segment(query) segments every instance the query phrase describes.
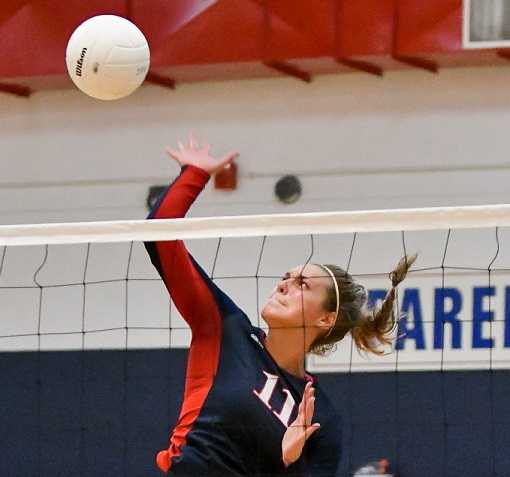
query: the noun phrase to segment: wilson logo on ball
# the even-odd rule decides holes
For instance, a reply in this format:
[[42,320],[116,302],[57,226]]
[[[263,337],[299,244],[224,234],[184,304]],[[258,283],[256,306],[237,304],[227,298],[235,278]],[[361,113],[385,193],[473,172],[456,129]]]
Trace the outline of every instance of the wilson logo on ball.
[[82,76],[82,68],[85,55],[87,51],[87,47],[83,48],[79,59],[78,59],[75,72],[76,74],[76,76]]

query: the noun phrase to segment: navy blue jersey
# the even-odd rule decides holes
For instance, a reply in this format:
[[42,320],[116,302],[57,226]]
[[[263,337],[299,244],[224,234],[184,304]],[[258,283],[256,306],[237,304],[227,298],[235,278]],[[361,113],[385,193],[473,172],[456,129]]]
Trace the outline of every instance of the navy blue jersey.
[[[184,397],[179,419],[172,432],[168,449],[160,452],[157,457],[157,467],[173,476],[312,476],[335,476],[341,448],[341,432],[340,419],[315,378],[307,374],[305,379],[290,374],[279,367],[264,346],[265,334],[260,328],[254,327],[243,311],[223,292],[215,285],[187,251],[181,240],[145,243],[151,260],[161,276],[177,308],[192,329],[192,339],[188,359]],[[162,195],[150,215],[150,219],[183,217],[211,176],[203,170],[193,166],[185,166],[178,177]],[[282,460],[282,438],[289,424],[295,420],[306,382],[313,380],[316,395],[314,421],[322,425],[307,441],[300,459],[286,468]]]

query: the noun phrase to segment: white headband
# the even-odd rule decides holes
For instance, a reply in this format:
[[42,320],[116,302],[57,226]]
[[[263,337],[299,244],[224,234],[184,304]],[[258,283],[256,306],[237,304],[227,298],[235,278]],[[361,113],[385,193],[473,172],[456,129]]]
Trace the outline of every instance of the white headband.
[[325,336],[326,337],[328,337],[332,331],[335,326],[338,319],[339,307],[339,291],[338,284],[336,278],[334,274],[327,266],[323,265],[318,265],[322,268],[330,275],[333,281],[335,289],[336,297],[336,307],[335,320],[333,324]]

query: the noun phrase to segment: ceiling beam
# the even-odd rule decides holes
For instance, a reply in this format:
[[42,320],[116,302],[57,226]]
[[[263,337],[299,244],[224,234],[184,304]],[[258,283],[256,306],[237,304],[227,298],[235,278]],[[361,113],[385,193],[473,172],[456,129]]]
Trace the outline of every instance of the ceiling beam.
[[10,94],[21,97],[25,97],[27,98],[31,96],[32,90],[28,87],[23,85],[6,83],[0,83],[0,92]]
[[349,58],[337,58],[336,60],[338,63],[348,67],[377,76],[382,77],[383,75],[383,69],[380,67],[372,63],[364,61],[356,60]]
[[310,83],[312,79],[310,73],[307,72],[287,62],[281,61],[267,61],[262,63],[269,68],[277,71],[284,74],[298,79],[307,83]]
[[151,71],[149,71],[147,75],[145,80],[151,83],[159,85],[170,89],[175,90],[176,84],[175,80],[167,76],[162,75]]
[[417,57],[398,56],[392,55],[395,60],[410,66],[428,71],[432,73],[438,73],[439,71],[438,64],[432,61],[423,58]]

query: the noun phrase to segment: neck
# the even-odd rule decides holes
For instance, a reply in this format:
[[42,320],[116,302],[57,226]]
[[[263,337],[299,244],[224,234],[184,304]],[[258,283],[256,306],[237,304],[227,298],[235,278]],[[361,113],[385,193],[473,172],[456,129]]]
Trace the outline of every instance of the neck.
[[295,330],[282,328],[278,329],[271,329],[270,327],[265,342],[265,347],[279,367],[291,374],[303,378],[305,377],[305,368],[304,366],[307,346],[304,335],[303,330],[299,329]]

